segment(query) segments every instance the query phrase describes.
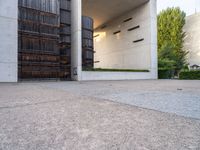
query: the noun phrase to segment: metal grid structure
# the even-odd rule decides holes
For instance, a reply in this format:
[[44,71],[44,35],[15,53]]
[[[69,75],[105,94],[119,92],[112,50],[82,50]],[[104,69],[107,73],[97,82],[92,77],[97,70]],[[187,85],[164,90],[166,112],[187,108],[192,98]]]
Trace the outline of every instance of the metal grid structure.
[[94,64],[94,51],[93,34],[93,19],[89,17],[85,16],[83,16],[82,19],[82,63],[83,69],[88,69],[93,68]]
[[[70,62],[69,58],[70,48],[70,39],[68,42],[68,46],[66,49],[63,43],[65,39],[69,38],[61,36],[66,33],[70,33],[70,28],[63,28],[63,21],[67,20],[70,24],[70,9],[70,1],[66,0],[18,0],[19,6],[18,16],[19,20],[18,22],[19,24],[18,29],[19,33],[18,48],[19,53],[18,58],[19,62],[18,67],[19,77],[20,79],[49,78],[55,78],[70,79]],[[67,14],[63,14],[63,7],[61,6],[65,6],[67,11],[69,11]],[[63,57],[67,55],[69,57]]]
[[70,1],[68,0],[60,0],[60,27],[59,31],[60,37],[60,78],[63,79],[69,78],[71,73],[71,53],[71,12]]
[[[18,54],[18,69],[19,79],[49,79],[51,78],[56,79],[67,80],[71,78],[71,0],[18,0],[19,13],[18,14],[18,33]],[[82,19],[82,60],[83,68],[93,68],[94,61],[93,38],[93,18],[83,16]]]

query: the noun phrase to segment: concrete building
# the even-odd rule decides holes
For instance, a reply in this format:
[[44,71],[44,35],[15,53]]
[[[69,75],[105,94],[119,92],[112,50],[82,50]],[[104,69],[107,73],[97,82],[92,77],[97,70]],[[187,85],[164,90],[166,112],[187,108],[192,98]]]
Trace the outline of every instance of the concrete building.
[[[4,1],[0,0],[0,31],[1,35],[0,40],[0,82],[16,82],[25,77],[29,79],[33,77],[38,77],[38,73],[42,78],[56,78],[68,77],[73,80],[81,81],[86,80],[116,80],[139,79],[157,79],[157,33],[156,0],[94,0],[49,0],[49,5],[45,6],[48,0],[20,0],[20,2],[9,0]],[[107,69],[107,71],[95,71],[83,69],[83,36],[82,16],[87,16],[92,18],[94,23],[93,27],[94,37],[91,42],[94,47],[93,51],[94,62],[93,67],[98,68]],[[26,17],[25,21],[20,17],[24,14],[24,9],[30,13],[39,15],[40,22],[38,30],[35,23],[28,20],[36,18]],[[34,27],[34,34],[29,28],[24,31],[24,23],[29,24],[31,23]],[[35,50],[30,52],[31,49],[23,48],[24,40],[26,46],[30,48],[35,48]],[[48,54],[42,53],[47,46]],[[49,22],[44,17],[53,19]],[[36,7],[41,2],[40,9]],[[56,19],[56,23],[51,23]],[[51,32],[55,30],[55,35]],[[124,71],[126,70],[134,70],[132,71]],[[40,51],[35,51],[40,48]],[[68,69],[72,71],[65,71]],[[47,65],[48,62],[52,63]]]
[[188,60],[190,66],[196,65],[200,66],[200,34],[200,13],[198,13],[187,17],[186,19],[186,23],[184,27],[184,31],[186,32],[185,44],[184,45],[185,49],[189,51]]

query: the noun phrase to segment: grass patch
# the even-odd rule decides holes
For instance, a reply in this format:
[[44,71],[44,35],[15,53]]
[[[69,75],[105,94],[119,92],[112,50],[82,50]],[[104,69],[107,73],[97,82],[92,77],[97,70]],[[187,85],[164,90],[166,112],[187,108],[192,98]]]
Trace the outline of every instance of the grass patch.
[[99,68],[84,68],[83,71],[89,71],[104,72],[151,72],[149,70],[145,70],[133,69],[113,69]]

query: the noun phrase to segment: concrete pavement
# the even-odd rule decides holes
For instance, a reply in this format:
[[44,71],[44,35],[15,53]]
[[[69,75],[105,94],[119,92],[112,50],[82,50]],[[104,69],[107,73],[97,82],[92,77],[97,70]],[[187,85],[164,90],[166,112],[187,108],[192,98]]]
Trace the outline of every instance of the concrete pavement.
[[[51,82],[35,83],[31,82],[27,83],[11,84],[0,84],[0,149],[7,150],[44,150],[53,149],[58,150],[62,149],[73,150],[135,150],[180,150],[188,150],[186,149],[196,150],[200,149],[200,120],[187,117],[183,117],[172,113],[164,113],[159,111],[141,108],[136,106],[123,104],[101,97],[106,95],[105,91],[110,92],[117,91],[120,87],[119,93],[128,86],[141,85],[148,90],[150,84],[159,86],[159,81],[114,81],[112,82],[85,82],[81,83],[75,82]],[[188,88],[184,88],[187,92],[196,93],[198,90],[198,84],[192,83]],[[166,87],[164,84],[157,89],[161,90],[170,91],[173,86]],[[103,89],[102,94],[97,90],[95,95],[95,88],[89,89],[91,85],[97,89]],[[72,88],[76,89],[77,93],[73,92]],[[134,89],[140,90],[141,86]],[[106,86],[111,87],[106,89]]]

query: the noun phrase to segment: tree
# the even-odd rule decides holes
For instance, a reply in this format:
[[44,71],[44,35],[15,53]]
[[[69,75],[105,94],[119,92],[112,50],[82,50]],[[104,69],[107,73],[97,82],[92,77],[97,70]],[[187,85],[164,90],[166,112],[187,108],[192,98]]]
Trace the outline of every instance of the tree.
[[159,60],[158,58],[159,75],[158,73],[160,79],[169,79],[173,77],[174,77],[175,68],[176,68],[175,66],[176,62],[174,61],[175,55],[173,49],[174,51],[174,47],[170,44],[166,43],[166,44],[162,46],[159,50],[158,56]]
[[158,62],[159,68],[164,69],[171,70],[175,70],[176,66],[175,57],[176,57],[174,51],[174,46],[173,48],[172,44],[169,44],[167,43],[163,45],[162,46],[159,50],[158,56],[159,60],[158,58],[159,64]]
[[187,64],[186,57],[188,53],[183,47],[185,35],[183,28],[185,24],[185,20],[186,14],[182,11],[181,11],[179,7],[174,7],[172,8],[166,8],[168,9],[162,11],[158,16],[158,50],[159,56],[158,54],[159,59],[159,63],[163,61],[161,60],[170,61],[174,63],[174,65],[175,75],[179,75],[178,74],[183,67]]

